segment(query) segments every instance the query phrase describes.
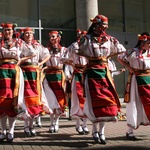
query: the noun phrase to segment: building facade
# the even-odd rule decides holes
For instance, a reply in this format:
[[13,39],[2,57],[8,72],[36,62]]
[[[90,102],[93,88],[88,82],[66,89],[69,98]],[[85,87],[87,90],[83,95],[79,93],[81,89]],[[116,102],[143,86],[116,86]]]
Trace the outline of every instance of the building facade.
[[[62,45],[66,46],[66,47],[76,40],[76,31],[78,28],[82,30],[87,30],[90,25],[90,18],[94,17],[98,14],[103,14],[109,18],[109,24],[108,33],[115,37],[127,48],[133,47],[136,43],[137,39],[137,35],[145,31],[150,31],[150,17],[149,12],[150,0],[0,0],[0,23],[11,22],[18,24],[17,30],[24,27],[31,27],[35,29],[35,38],[39,40],[45,47],[48,42],[48,33],[52,30],[57,30],[62,31]],[[116,87],[120,97],[123,97],[126,80],[127,72],[115,77]],[[121,67],[116,60],[116,65],[119,69]],[[121,84],[117,81],[122,81],[122,84]]]

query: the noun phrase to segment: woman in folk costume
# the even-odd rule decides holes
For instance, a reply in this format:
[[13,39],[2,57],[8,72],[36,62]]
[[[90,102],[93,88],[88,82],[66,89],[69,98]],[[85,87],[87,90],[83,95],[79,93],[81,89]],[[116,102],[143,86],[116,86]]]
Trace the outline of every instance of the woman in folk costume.
[[[78,43],[78,39],[82,36],[86,35],[86,33],[88,32],[84,31],[77,30],[78,37],[77,42],[72,43],[67,49],[66,51],[66,55],[63,62],[68,64],[72,66],[74,70],[73,71],[72,79],[71,84],[71,106],[70,115],[71,117],[76,119],[76,131],[80,134],[88,134],[89,132],[88,128],[87,127],[87,117],[84,116],[83,110],[85,99],[83,91],[82,76],[83,71],[85,66],[87,63],[87,59],[83,56],[78,55],[75,51],[79,49]],[[83,121],[82,126],[81,123],[82,119]]]
[[22,53],[21,52],[21,57],[25,57],[29,55],[29,53],[33,52],[35,53],[35,57],[32,58],[25,61],[21,63],[21,67],[23,72],[24,78],[24,99],[26,108],[27,116],[24,121],[24,133],[28,136],[35,136],[36,134],[36,132],[33,126],[34,120],[35,118],[39,116],[39,115],[42,111],[42,88],[41,77],[40,75],[43,64],[50,58],[50,55],[48,49],[43,47],[38,41],[34,40],[34,30],[31,28],[27,27],[23,29],[22,30],[22,34],[23,32],[22,38],[25,42],[23,46],[24,51],[26,52]]
[[[125,48],[121,45],[117,39],[111,36],[106,33],[106,29],[108,28],[108,18],[102,15],[98,15],[93,19],[91,19],[92,23],[92,24],[89,29],[87,35],[81,38],[80,42],[79,51],[79,55],[83,55],[84,56],[88,59],[88,63],[84,72],[84,83],[86,100],[84,106],[84,112],[89,119],[90,119],[93,124],[92,134],[94,139],[97,143],[106,144],[106,142],[104,132],[105,122],[112,121],[117,121],[117,113],[120,108],[120,103],[112,78],[110,71],[108,67],[108,60],[110,56],[117,55],[125,50]],[[97,128],[98,124],[99,126],[99,131]]]
[[64,92],[65,82],[65,78],[63,70],[63,65],[61,61],[62,56],[66,49],[66,48],[61,46],[60,44],[61,36],[59,32],[57,31],[51,31],[49,34],[49,43],[48,47],[50,55],[51,55],[50,59],[46,62],[46,67],[44,68],[45,78],[43,82],[43,84],[44,90],[48,105],[49,105],[49,110],[50,108],[53,112],[54,113],[50,114],[50,120],[51,124],[49,130],[50,133],[57,132],[58,132],[59,128],[59,120],[60,116],[64,113],[66,102],[66,96]]
[[[8,142],[12,142],[14,137],[14,128],[16,120],[18,104],[20,101],[20,104],[23,103],[23,96],[24,88],[23,75],[21,69],[19,65],[21,62],[34,56],[34,54],[32,53],[26,57],[20,58],[20,53],[24,50],[20,48],[23,42],[23,41],[17,38],[13,38],[14,30],[14,29],[16,25],[11,23],[2,23],[1,25],[3,29],[3,36],[0,42],[0,78],[1,82],[0,87],[0,117],[1,127],[0,142],[2,142],[6,137]],[[7,131],[7,118],[9,122],[9,130],[7,134]]]
[[126,109],[126,113],[128,129],[126,135],[127,139],[132,140],[136,140],[133,130],[138,128],[141,125],[150,125],[150,91],[150,41],[150,34],[146,32],[145,32],[138,36],[138,42],[136,46],[135,47],[128,50],[118,58],[119,62],[127,68],[128,68],[129,72],[128,82],[127,83],[125,95]]

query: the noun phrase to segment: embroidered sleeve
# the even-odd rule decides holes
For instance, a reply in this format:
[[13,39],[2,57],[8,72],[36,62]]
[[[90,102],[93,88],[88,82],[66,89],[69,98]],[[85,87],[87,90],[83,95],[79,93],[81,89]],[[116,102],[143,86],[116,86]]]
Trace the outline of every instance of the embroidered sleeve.
[[119,42],[116,38],[112,37],[110,38],[111,46],[110,44],[111,48],[110,46],[111,50],[111,53],[121,53],[126,51],[125,47],[121,44]]
[[24,57],[29,56],[36,55],[36,52],[32,45],[29,45],[24,42],[23,43],[21,47],[21,52],[20,57]]
[[50,55],[48,48],[45,47],[41,45],[39,47],[40,55],[39,56],[40,60],[42,60],[48,56]]

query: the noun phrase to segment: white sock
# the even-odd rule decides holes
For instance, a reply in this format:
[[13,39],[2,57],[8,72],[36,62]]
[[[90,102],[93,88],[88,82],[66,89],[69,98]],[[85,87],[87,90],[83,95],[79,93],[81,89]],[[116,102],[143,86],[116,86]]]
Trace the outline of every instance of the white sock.
[[34,126],[33,128],[34,118],[29,118],[29,126],[31,129],[34,128]]
[[16,121],[16,117],[8,117],[9,121],[9,134],[10,132],[13,136],[14,134],[14,129]]
[[77,129],[80,125],[80,118],[78,118],[80,117],[76,118],[76,127]]
[[85,127],[87,123],[87,118],[83,118],[83,122],[82,127]]
[[24,128],[28,127],[29,126],[29,122],[28,118],[24,120]]
[[0,118],[1,128],[1,132],[5,134],[6,134],[6,130],[7,124],[6,125],[7,121],[7,116],[5,115],[4,117]]
[[59,121],[60,115],[55,114],[55,124],[58,125],[59,125]]
[[92,133],[97,132],[97,127],[98,123],[92,123]]
[[37,122],[40,126],[41,124],[41,117],[39,115],[36,119]]
[[104,131],[105,127],[105,122],[99,122],[99,134],[101,138],[101,139],[105,139]]
[[51,113],[50,118],[51,125],[54,125],[54,114],[52,114]]

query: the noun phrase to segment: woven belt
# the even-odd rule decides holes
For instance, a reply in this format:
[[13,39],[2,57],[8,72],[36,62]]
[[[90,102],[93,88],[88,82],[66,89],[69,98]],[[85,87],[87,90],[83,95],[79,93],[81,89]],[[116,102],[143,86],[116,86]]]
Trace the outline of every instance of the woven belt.
[[7,64],[17,64],[17,62],[0,62],[0,65]]
[[13,59],[0,59],[0,65],[7,64],[17,64],[17,60]]
[[21,63],[21,66],[30,66],[28,65],[38,66],[38,63],[32,62],[25,62]]
[[75,64],[75,68],[83,69],[85,66],[80,64]]
[[56,67],[58,66],[54,67],[48,66],[47,70],[48,69],[52,70],[50,69],[55,70],[63,70],[63,67]]
[[105,58],[93,57],[94,58],[89,58],[89,64],[107,64],[108,62],[107,58]]
[[134,73],[137,75],[142,74],[146,74],[150,73],[150,69],[146,70],[134,69]]

